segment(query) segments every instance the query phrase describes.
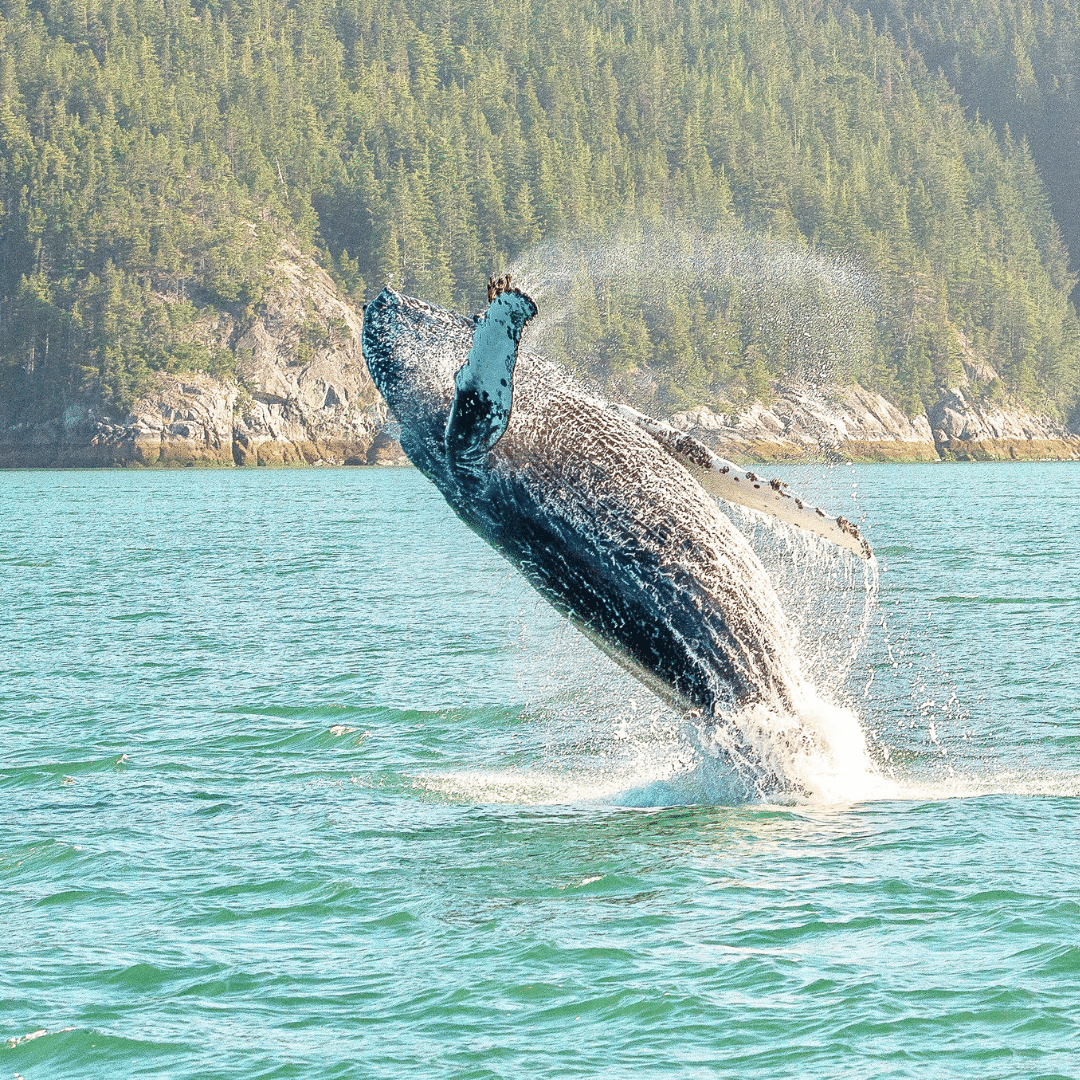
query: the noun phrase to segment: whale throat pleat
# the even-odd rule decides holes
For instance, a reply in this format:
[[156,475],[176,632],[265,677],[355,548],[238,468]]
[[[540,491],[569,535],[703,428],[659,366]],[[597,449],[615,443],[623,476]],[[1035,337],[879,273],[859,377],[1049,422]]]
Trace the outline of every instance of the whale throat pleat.
[[537,312],[537,307],[530,297],[516,290],[510,290],[497,296],[484,315],[478,318],[471,348],[466,362],[455,374],[455,395],[445,433],[447,454],[460,465],[479,464],[499,441],[506,429],[512,408],[513,376],[521,335],[525,325]]

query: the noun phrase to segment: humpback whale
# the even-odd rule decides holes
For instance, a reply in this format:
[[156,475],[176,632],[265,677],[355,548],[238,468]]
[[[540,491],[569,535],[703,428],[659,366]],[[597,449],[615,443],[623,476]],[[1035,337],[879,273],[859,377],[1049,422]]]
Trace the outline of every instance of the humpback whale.
[[558,366],[519,346],[524,326],[538,311],[533,300],[505,279],[490,284],[487,312],[470,318],[386,288],[365,308],[362,349],[372,378],[400,426],[400,443],[408,459],[436,485],[458,516],[521,571],[525,578],[559,611],[617,661],[673,706],[717,716],[726,708],[762,701],[789,706],[799,678],[788,625],[767,575],[746,539],[716,505],[715,494],[799,523],[866,557],[871,553],[855,527],[802,503],[778,481],[768,482],[717,457],[703,443],[627,407],[609,404],[582,389]]

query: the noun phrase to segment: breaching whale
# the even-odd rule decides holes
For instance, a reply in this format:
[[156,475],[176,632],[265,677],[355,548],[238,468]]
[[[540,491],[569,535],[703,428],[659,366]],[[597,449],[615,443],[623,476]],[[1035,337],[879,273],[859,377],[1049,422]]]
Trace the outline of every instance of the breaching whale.
[[716,715],[728,707],[764,700],[789,707],[798,678],[787,623],[767,575],[746,539],[719,509],[713,494],[761,509],[812,529],[865,556],[870,550],[852,525],[801,503],[778,481],[767,482],[716,457],[704,444],[626,407],[610,405],[580,388],[556,365],[519,347],[522,331],[538,309],[529,295],[502,282],[489,288],[490,305],[485,314],[467,317],[385,288],[365,309],[362,350],[372,378],[400,426],[400,443],[407,458],[437,486],[460,519],[511,561],[545,598],[611,656],[672,705]]

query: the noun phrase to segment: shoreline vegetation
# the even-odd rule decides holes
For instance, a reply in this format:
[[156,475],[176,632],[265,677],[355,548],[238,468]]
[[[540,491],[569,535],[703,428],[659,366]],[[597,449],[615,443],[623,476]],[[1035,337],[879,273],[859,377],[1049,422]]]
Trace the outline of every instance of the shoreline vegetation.
[[359,346],[362,304],[384,284],[463,311],[481,310],[488,274],[511,268],[542,306],[534,346],[570,367],[597,391],[673,421],[737,460],[1080,458],[1080,326],[1075,307],[1080,216],[1067,183],[1079,143],[1080,12],[1071,2],[1008,0],[989,14],[962,0],[935,0],[918,18],[903,5],[827,3],[814,11],[757,0],[715,3],[608,0],[504,7],[398,0],[391,11],[371,0],[179,0],[163,9],[154,0],[0,1],[0,465],[359,463],[394,458],[385,409],[366,374]]

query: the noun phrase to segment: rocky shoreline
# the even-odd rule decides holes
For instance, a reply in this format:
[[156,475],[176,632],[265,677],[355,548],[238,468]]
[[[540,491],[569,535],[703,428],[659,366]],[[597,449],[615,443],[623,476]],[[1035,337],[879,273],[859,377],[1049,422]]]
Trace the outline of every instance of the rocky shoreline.
[[[32,421],[0,417],[0,468],[41,467],[364,465],[406,464],[382,400],[371,381],[361,354],[362,315],[340,296],[330,276],[312,260],[287,246],[273,267],[274,283],[254,321],[240,329],[227,314],[198,330],[205,345],[230,349],[237,358],[237,379],[222,379],[202,372],[161,373],[127,416],[117,417],[83,403],[70,406],[60,418]],[[980,405],[973,387],[990,384],[997,375],[986,365],[970,359],[962,385],[945,390],[923,415],[909,417],[879,394],[857,386],[821,388],[778,386],[769,405],[754,403],[738,411],[703,405],[668,416],[669,422],[740,464],[813,459],[862,463],[1003,460],[1080,460],[1080,435],[1052,419],[1006,403]]]
[[963,387],[943,391],[938,401],[923,414],[910,418],[878,394],[858,386],[820,390],[780,387],[769,406],[756,403],[740,413],[722,413],[705,406],[674,414],[670,423],[707,443],[720,454],[741,463],[803,460],[812,458],[859,463],[885,462],[906,463],[941,461],[1080,460],[1080,436],[1047,416],[1040,416],[1014,406],[982,406],[970,401]]
[[222,379],[200,372],[158,373],[152,386],[135,404],[129,416],[117,417],[84,403],[70,406],[60,419],[0,423],[0,467],[233,466],[370,464],[405,461],[399,449],[385,434],[387,408],[370,380],[361,352],[362,317],[342,299],[328,273],[294,249],[286,248],[273,268],[274,282],[258,315],[241,333],[227,314],[199,331],[204,344],[231,348],[237,358],[238,379]]
[[[392,434],[393,427],[363,368],[326,370],[326,357],[293,369],[264,366],[254,392],[202,373],[161,374],[130,416],[119,420],[73,406],[59,421],[0,428],[0,468],[346,465],[403,465],[408,463]],[[781,387],[770,405],[754,404],[741,413],[722,413],[704,405],[669,416],[671,424],[703,441],[721,455],[741,464],[819,460],[859,463],[911,463],[943,461],[1080,460],[1080,436],[1047,417],[1003,408],[988,410],[968,402],[960,388],[949,390],[928,414],[909,418],[879,395],[857,386],[824,392]]]

